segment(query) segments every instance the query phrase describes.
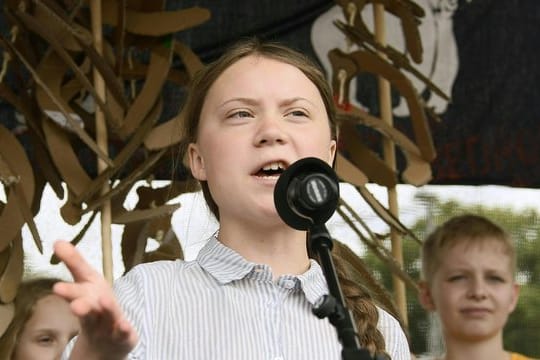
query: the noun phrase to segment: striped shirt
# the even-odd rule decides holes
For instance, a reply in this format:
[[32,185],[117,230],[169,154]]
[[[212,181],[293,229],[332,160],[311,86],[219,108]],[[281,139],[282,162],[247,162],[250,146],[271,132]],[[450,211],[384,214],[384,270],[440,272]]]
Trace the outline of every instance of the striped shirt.
[[[312,312],[313,304],[323,295],[329,293],[321,267],[313,259],[309,270],[298,276],[284,275],[275,280],[268,266],[248,262],[238,253],[219,242],[215,237],[211,238],[193,261],[161,261],[139,265],[115,282],[114,288],[120,304],[139,334],[139,342],[128,359],[172,360],[177,359],[204,360],[341,360],[341,346],[335,329],[328,319],[318,319]],[[387,351],[394,360],[410,360],[410,355],[407,340],[397,320],[380,308],[378,327],[385,339]]]

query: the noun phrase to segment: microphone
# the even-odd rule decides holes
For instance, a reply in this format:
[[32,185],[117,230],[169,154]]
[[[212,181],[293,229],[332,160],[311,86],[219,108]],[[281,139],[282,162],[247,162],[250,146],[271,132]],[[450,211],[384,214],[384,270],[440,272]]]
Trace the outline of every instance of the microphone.
[[314,225],[323,224],[330,218],[336,209],[339,198],[339,181],[335,171],[325,162],[315,157],[308,157],[297,161],[284,171],[279,177],[274,190],[274,201],[278,214],[287,225],[298,230],[307,230]]

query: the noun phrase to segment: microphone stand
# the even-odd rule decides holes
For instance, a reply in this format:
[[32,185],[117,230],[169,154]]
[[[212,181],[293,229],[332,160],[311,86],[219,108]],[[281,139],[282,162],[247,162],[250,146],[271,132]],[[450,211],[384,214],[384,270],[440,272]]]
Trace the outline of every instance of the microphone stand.
[[[324,224],[331,216],[335,209],[339,199],[339,179],[331,167],[321,159],[312,157],[299,160],[286,169],[279,177],[274,190],[274,200],[277,212],[286,224],[297,230],[308,230],[308,246],[311,252],[319,256],[330,294],[324,296],[314,305],[313,312],[317,317],[322,318],[328,317],[331,324],[336,328],[339,341],[342,345],[342,360],[373,360],[368,350],[360,347],[359,338],[351,312],[346,308],[331,255],[333,244],[330,236]],[[384,356],[375,360],[388,359]]]
[[331,254],[333,243],[328,231],[324,224],[314,224],[309,228],[308,235],[308,243],[312,252],[318,254],[321,264],[329,289],[330,294],[322,297],[314,306],[313,312],[317,317],[322,318],[328,317],[330,322],[336,328],[339,339],[342,345],[342,360],[373,360],[368,350],[360,347],[359,339],[352,314],[346,307],[335,269]]

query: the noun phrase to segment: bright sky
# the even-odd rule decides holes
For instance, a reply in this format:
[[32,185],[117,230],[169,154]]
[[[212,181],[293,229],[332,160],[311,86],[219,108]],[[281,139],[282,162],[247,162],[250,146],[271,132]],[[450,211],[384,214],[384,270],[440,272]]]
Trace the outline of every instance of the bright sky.
[[[420,191],[427,191],[444,200],[454,199],[463,203],[510,207],[516,209],[533,208],[540,213],[540,189],[513,188],[500,186],[436,186],[430,185],[419,188],[407,185],[398,185],[398,200],[401,221],[407,225],[411,225],[415,219],[424,215],[421,207],[414,202],[414,195]],[[28,263],[34,271],[63,278],[70,278],[63,265],[50,265],[49,260],[52,254],[52,245],[56,239],[70,240],[78,233],[84,221],[76,226],[71,226],[63,222],[58,211],[63,203],[50,188],[46,187],[42,200],[41,211],[35,219],[38,230],[42,238],[44,251],[43,255],[39,254],[27,228],[23,229],[24,245]],[[186,259],[192,259],[208,237],[217,229],[217,224],[208,212],[201,193],[183,194],[172,202],[180,202],[181,206],[173,216],[173,227],[182,244]],[[341,195],[374,230],[379,231],[384,228],[382,221],[377,217],[352,186],[342,183]],[[95,268],[101,271],[100,221],[96,220],[78,246],[85,257]],[[338,215],[334,215],[327,224],[328,229],[332,235],[348,244],[354,251],[359,251],[360,246],[356,236],[349,227]],[[114,278],[120,277],[123,272],[119,245],[123,226],[113,225],[112,230],[114,260],[113,267]],[[386,188],[369,184],[369,188],[382,204],[387,204]],[[136,195],[131,195],[124,206],[131,208],[136,204]],[[5,195],[0,186],[0,199],[5,202]]]

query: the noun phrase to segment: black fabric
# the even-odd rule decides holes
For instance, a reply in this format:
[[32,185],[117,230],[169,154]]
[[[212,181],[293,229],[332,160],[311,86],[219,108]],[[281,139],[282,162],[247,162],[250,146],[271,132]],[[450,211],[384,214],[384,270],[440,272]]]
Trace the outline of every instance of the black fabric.
[[[537,0],[461,0],[453,18],[454,32],[458,48],[460,66],[453,87],[451,103],[441,117],[443,122],[429,121],[438,155],[432,165],[434,176],[432,184],[496,184],[525,187],[540,187],[540,144],[540,90],[539,81],[540,7]],[[322,13],[336,4],[332,1],[312,0],[228,0],[216,1],[212,0],[184,1],[167,1],[166,10],[198,6],[209,9],[212,15],[206,23],[175,35],[186,43],[206,62],[213,60],[229,45],[241,37],[255,35],[265,39],[280,41],[297,49],[316,59],[310,36],[312,22]],[[358,96],[376,115],[377,109],[376,81],[371,76],[363,75],[358,80]],[[186,90],[167,86],[164,90],[165,106],[163,120],[170,118],[177,110]],[[0,101],[1,122],[13,130],[17,125],[6,104]],[[169,170],[165,167],[157,171],[157,178],[170,178]],[[407,121],[397,121],[406,132]],[[1,25],[4,34],[8,27]]]
[[444,122],[432,126],[438,157],[433,165],[435,176],[434,183],[449,184],[500,184],[516,186],[540,187],[540,89],[540,63],[538,59],[540,39],[540,8],[537,1],[531,0],[498,1],[494,0],[475,0],[465,5],[461,3],[454,17],[454,30],[459,51],[460,66],[452,96],[453,100],[443,118]]

